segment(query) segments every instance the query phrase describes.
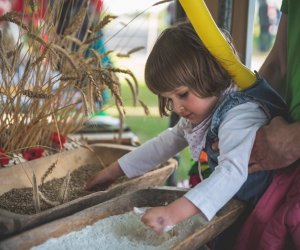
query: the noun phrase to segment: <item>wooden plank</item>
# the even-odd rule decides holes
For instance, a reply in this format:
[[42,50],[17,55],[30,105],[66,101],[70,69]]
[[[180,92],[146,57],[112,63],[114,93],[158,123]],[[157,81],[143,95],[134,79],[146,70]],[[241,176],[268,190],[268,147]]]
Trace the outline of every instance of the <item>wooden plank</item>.
[[195,231],[196,232],[188,237],[174,248],[174,250],[191,249],[197,249],[213,239],[234,222],[244,209],[244,204],[236,200],[232,200],[219,212],[211,222],[206,224],[202,227]]

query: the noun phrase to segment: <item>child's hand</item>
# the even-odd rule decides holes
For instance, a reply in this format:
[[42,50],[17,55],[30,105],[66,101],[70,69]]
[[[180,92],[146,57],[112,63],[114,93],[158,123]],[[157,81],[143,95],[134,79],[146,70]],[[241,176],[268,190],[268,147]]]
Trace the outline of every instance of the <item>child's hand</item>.
[[143,223],[149,227],[153,230],[158,234],[162,234],[167,226],[171,226],[174,225],[174,224],[171,217],[172,216],[168,210],[168,206],[163,206],[165,207],[158,207],[152,208],[146,211],[144,215],[143,215],[141,219]]
[[114,179],[112,179],[107,171],[104,170],[97,172],[95,175],[88,179],[87,183],[86,184],[86,190],[92,191],[93,190],[103,190],[105,189],[114,182]]
[[105,189],[115,181],[119,177],[124,175],[124,173],[121,169],[118,163],[119,162],[115,162],[110,165],[110,166],[105,168],[104,170],[100,171],[93,176],[89,179],[88,180],[86,184],[86,190],[90,191],[95,190],[103,190]]
[[198,208],[185,197],[181,197],[168,205],[167,206],[151,208],[152,209],[147,210],[143,217],[141,218],[142,222],[154,230],[157,234],[161,234],[167,226],[173,226],[186,219],[196,214],[202,212]]

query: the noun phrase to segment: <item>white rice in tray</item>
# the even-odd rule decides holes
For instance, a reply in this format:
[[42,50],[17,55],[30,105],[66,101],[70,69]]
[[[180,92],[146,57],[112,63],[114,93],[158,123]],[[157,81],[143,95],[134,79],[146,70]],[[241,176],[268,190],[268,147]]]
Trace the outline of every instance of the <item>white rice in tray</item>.
[[190,234],[197,228],[204,224],[205,220],[199,216],[195,216],[177,225],[170,231],[161,235],[157,235],[156,233],[149,229],[140,221],[140,217],[133,212],[129,212],[124,214],[108,217],[99,221],[92,225],[87,226],[79,231],[75,231],[58,238],[52,238],[40,245],[32,248],[32,250],[51,250],[55,249],[66,250],[97,250],[101,249],[124,250],[163,250],[170,249],[180,242]]

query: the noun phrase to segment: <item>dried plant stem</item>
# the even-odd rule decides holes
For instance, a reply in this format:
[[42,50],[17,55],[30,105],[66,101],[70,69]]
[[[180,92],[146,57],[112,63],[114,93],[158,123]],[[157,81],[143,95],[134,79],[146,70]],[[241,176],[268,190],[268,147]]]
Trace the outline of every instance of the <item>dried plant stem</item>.
[[[61,147],[58,154],[57,153],[57,158],[55,163],[51,164],[49,168],[46,171],[42,177],[41,180],[42,185],[43,185],[45,180],[47,177],[48,176],[52,173],[54,169],[57,165],[61,154],[61,149],[62,151]],[[53,112],[53,108],[51,107],[52,114],[53,114],[52,116],[55,122],[56,129],[58,133],[59,133],[56,117],[55,117]],[[61,141],[60,141],[60,145],[62,145]],[[60,140],[60,136],[59,139]]]
[[126,81],[129,86],[132,93],[133,101],[133,106],[136,106],[137,104],[137,97],[135,91],[135,90],[132,84],[128,78],[125,78]]
[[42,38],[37,35],[33,33],[28,33],[27,35],[31,38],[35,40],[41,44],[46,48],[46,47],[50,47],[49,46]]
[[2,64],[9,73],[10,71],[10,67],[5,55],[4,56],[4,52],[1,42],[0,45],[0,58],[2,62]]
[[[112,94],[119,113],[121,125],[120,132],[122,132],[125,112],[121,94],[121,87],[118,77],[122,74],[129,76],[127,80],[131,90],[135,105],[138,99],[138,90],[137,81],[132,73],[128,70],[102,67],[101,60],[112,52],[102,53],[92,48],[94,41],[102,37],[97,32],[102,30],[103,26],[117,17],[106,15],[100,22],[97,18],[87,23],[87,32],[79,39],[77,35],[81,30],[84,18],[88,12],[88,4],[92,1],[82,0],[80,9],[72,9],[70,19],[66,21],[69,25],[63,29],[65,33],[59,32],[60,19],[64,3],[69,1],[52,1],[51,6],[47,4],[44,20],[40,22],[35,22],[41,8],[41,1],[33,0],[26,0],[25,5],[29,8],[31,13],[17,13],[13,12],[0,16],[0,21],[12,22],[18,25],[20,33],[16,44],[10,43],[8,33],[0,33],[0,72],[1,76],[0,91],[0,146],[9,156],[20,155],[28,148],[39,147],[58,153],[56,158],[42,175],[40,189],[59,163],[62,149],[53,148],[53,143],[50,139],[51,133],[55,131],[60,134],[67,135],[72,133],[83,125],[90,113],[96,111],[95,100],[102,101],[101,96],[104,89],[108,88]],[[40,209],[39,197],[49,204],[57,205],[57,203],[47,200],[38,189],[36,177],[33,169],[33,176],[22,166],[25,173],[33,188],[33,197],[37,213]],[[62,201],[67,200],[68,182],[63,189]],[[130,55],[142,48],[135,48],[126,53]],[[64,181],[69,182],[68,175]],[[103,161],[97,157],[103,166]],[[87,57],[87,51],[91,52]]]
[[160,5],[161,4],[169,2],[172,2],[174,0],[161,0],[163,1],[159,1],[153,4],[152,6]]
[[33,187],[33,200],[35,207],[36,213],[39,213],[41,211],[40,202],[38,191],[38,187],[35,173],[33,171],[33,177],[32,181]]
[[60,191],[60,195],[59,199],[61,204],[62,204],[67,201],[68,194],[68,190],[70,181],[71,174],[70,176],[70,169],[69,169],[66,176],[65,177],[62,185]]
[[54,44],[53,43],[52,47],[63,55],[67,60],[73,68],[75,71],[76,73],[78,69],[78,67],[75,63],[72,58],[66,50]]
[[16,24],[22,28],[27,31],[29,31],[29,28],[21,21],[16,18],[16,17],[20,15],[19,14],[15,12],[9,12],[1,16],[0,17],[0,22],[2,21],[6,21],[11,22]]
[[55,163],[51,164],[44,174],[41,179],[41,185],[43,185],[45,183],[45,179],[52,173],[54,169],[57,165],[57,160]]
[[140,105],[141,105],[144,110],[144,112],[146,115],[150,115],[150,113],[149,109],[145,103],[143,101],[139,100]]
[[46,94],[42,92],[37,92],[26,89],[22,91],[22,94],[28,97],[32,98],[47,99],[53,98],[54,95],[52,94]]
[[116,56],[119,57],[125,57],[127,58],[131,56],[131,54],[132,54],[145,48],[144,46],[142,46],[134,48],[130,50],[125,54],[119,53],[118,52]]
[[136,78],[133,73],[129,70],[120,69],[116,68],[109,68],[108,70],[111,72],[117,73],[121,73],[129,75],[132,78],[135,85],[135,94],[138,95],[139,93],[138,82]]
[[64,35],[69,35],[79,30],[81,27],[86,14],[86,8],[81,8],[78,12],[74,17],[72,22],[70,24],[66,29],[64,32]]
[[104,16],[100,22],[93,28],[93,31],[96,32],[101,31],[104,27],[106,25],[113,20],[117,18],[117,16],[111,15],[107,15],[105,16]]
[[90,38],[83,43],[88,44],[89,44],[99,40],[101,38],[102,38],[103,35],[101,34],[102,35],[95,36],[91,38]]
[[39,195],[42,200],[47,204],[53,207],[60,205],[60,203],[56,201],[52,201],[50,200],[45,196],[44,195],[42,192],[39,192]]

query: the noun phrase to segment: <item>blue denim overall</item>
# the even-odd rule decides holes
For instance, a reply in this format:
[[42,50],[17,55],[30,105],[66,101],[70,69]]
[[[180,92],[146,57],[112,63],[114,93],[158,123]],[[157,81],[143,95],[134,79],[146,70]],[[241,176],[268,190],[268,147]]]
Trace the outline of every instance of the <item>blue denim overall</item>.
[[[286,105],[282,98],[276,93],[264,79],[258,78],[254,85],[244,90],[233,92],[227,95],[222,103],[217,108],[212,117],[210,127],[207,134],[205,149],[208,155],[208,164],[211,169],[214,170],[218,163],[217,158],[219,156],[219,152],[212,149],[212,144],[218,140],[218,130],[224,116],[227,111],[236,106],[248,102],[253,102],[258,103],[267,116],[269,120],[278,115],[287,118],[288,110]],[[247,179],[234,198],[247,202],[254,205],[258,200],[272,180],[272,171],[262,171],[255,173],[249,174]]]

